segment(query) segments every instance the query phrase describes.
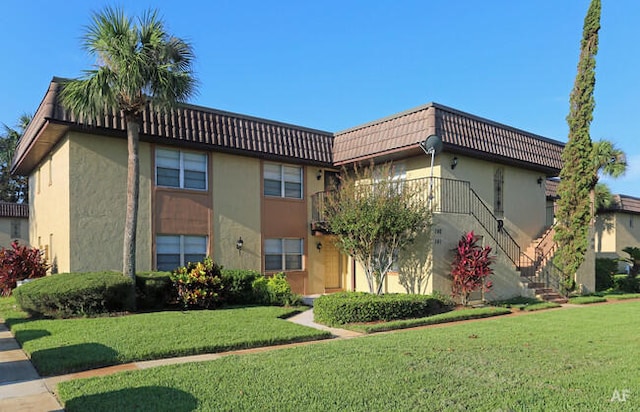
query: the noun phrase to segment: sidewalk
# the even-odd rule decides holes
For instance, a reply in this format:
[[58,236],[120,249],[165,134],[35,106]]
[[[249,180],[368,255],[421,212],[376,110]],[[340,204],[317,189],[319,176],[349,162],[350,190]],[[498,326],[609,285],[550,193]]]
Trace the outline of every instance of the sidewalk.
[[24,412],[39,411],[63,411],[61,406],[47,387],[44,380],[39,375],[4,323],[0,323],[0,411]]

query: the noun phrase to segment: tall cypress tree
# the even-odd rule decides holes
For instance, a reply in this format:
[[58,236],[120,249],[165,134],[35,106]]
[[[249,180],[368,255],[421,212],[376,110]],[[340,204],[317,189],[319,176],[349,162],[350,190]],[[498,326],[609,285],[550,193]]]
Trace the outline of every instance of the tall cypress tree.
[[555,238],[559,245],[558,262],[566,275],[565,286],[571,286],[576,272],[583,261],[588,247],[588,235],[591,222],[593,200],[591,194],[593,163],[593,148],[590,136],[590,129],[595,103],[593,95],[595,84],[595,58],[598,48],[598,32],[600,28],[601,0],[592,0],[584,21],[583,36],[581,42],[581,49],[574,86],[570,96],[570,110],[567,120],[569,127],[568,141],[562,153],[563,167],[560,174],[561,179],[558,189],[559,198],[557,215],[558,225]]

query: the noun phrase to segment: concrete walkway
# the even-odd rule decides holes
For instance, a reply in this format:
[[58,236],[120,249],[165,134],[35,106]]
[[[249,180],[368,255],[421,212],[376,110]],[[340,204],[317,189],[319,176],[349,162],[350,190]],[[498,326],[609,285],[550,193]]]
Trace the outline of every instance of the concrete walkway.
[[30,361],[22,350],[13,336],[4,323],[0,323],[0,411],[24,412],[37,411],[63,411],[61,406],[53,395],[48,389],[45,382],[38,374]]

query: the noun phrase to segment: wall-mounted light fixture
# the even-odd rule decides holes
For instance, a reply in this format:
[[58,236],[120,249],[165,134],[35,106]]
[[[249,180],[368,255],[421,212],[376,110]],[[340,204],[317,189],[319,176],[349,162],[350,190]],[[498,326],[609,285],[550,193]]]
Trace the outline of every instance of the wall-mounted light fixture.
[[316,247],[318,251],[322,251],[321,250],[323,246],[321,242],[317,242]]
[[539,185],[542,185],[543,179],[544,181],[543,177],[539,176],[541,177],[538,177],[537,182]]
[[242,251],[244,244],[244,242],[240,236],[236,243],[236,247],[240,254],[241,250]]
[[322,178],[322,174],[323,174],[322,170],[318,170],[316,177],[318,181],[319,180]]
[[456,167],[458,163],[458,159],[455,155],[451,160],[450,166],[453,171]]

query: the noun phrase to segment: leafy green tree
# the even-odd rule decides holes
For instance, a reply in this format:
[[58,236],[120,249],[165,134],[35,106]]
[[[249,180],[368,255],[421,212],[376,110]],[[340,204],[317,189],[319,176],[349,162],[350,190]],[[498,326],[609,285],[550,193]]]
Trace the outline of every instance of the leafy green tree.
[[600,28],[601,0],[592,0],[584,21],[583,36],[581,42],[581,49],[576,78],[570,98],[570,110],[567,120],[569,127],[568,141],[562,153],[563,167],[560,174],[561,179],[558,188],[559,199],[557,216],[558,222],[555,238],[559,246],[557,261],[565,275],[565,286],[571,287],[574,275],[583,261],[588,247],[588,235],[591,222],[594,184],[593,180],[594,160],[590,129],[595,103],[593,94],[595,85],[595,58],[598,48],[598,32]]
[[0,201],[16,203],[28,203],[28,176],[15,176],[10,173],[12,161],[18,142],[32,119],[32,115],[23,114],[19,119],[17,129],[15,129],[3,124],[3,133],[0,137]]
[[363,265],[370,293],[381,294],[388,273],[397,261],[398,255],[423,232],[430,230],[432,214],[426,201],[427,186],[409,181],[395,180],[391,163],[374,169],[373,165],[362,169],[357,167],[350,173],[343,169],[339,188],[328,196],[325,208],[326,220],[330,231],[338,237],[338,248]]
[[83,44],[84,49],[97,60],[97,68],[86,71],[84,77],[66,82],[61,94],[62,102],[67,109],[89,122],[97,117],[113,111],[121,111],[125,117],[128,143],[128,165],[126,214],[123,255],[123,273],[135,280],[136,233],[139,189],[139,163],[138,152],[139,132],[142,119],[141,114],[150,103],[156,111],[165,109],[184,101],[194,94],[196,83],[192,72],[193,53],[191,45],[183,40],[172,36],[165,30],[165,26],[156,11],[149,11],[135,22],[126,16],[122,10],[107,7],[101,12],[94,14],[92,22],[87,28]]

